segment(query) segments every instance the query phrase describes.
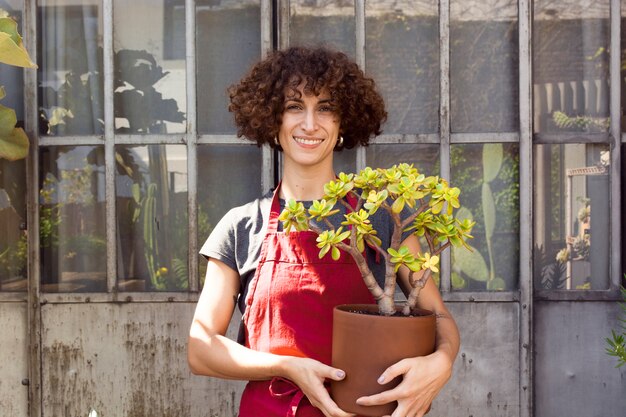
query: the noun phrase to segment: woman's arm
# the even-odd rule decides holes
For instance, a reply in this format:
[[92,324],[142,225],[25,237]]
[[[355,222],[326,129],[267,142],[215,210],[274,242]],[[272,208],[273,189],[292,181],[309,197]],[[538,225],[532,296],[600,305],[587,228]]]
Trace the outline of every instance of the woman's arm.
[[193,318],[188,341],[188,361],[191,371],[195,374],[229,379],[248,380],[263,380],[278,376],[289,379],[299,386],[313,405],[319,408],[326,416],[346,417],[351,415],[342,411],[331,399],[323,384],[326,378],[338,380],[343,379],[343,372],[312,359],[278,355],[249,349],[226,337],[225,335],[235,307],[240,284],[238,273],[222,262],[210,258],[207,268],[207,277]]
[[[391,417],[403,417],[408,415],[422,417],[431,403],[449,379],[452,373],[452,368],[460,347],[460,336],[454,319],[444,304],[438,289],[433,280],[429,280],[421,291],[418,300],[418,307],[433,311],[436,316],[436,349],[433,354],[423,357],[409,358],[398,362],[384,371],[379,382],[384,384],[399,375],[403,375],[403,381],[395,388],[376,395],[361,398],[357,402],[362,405],[376,405],[398,400],[398,406]],[[410,286],[409,281],[409,272],[406,267],[402,267],[399,272],[399,282],[405,293]],[[417,237],[411,235],[403,242],[415,255],[421,250]]]

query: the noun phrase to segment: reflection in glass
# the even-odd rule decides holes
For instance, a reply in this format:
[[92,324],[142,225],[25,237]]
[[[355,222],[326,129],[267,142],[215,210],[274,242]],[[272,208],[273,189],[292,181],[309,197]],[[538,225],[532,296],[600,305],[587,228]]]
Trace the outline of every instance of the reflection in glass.
[[391,9],[387,2],[366,2],[366,72],[373,77],[385,101],[389,115],[384,128],[385,133],[437,133],[439,124],[439,41],[438,4],[436,0],[415,2],[405,2]]
[[356,171],[356,160],[357,148],[350,149],[344,149],[338,152],[334,152],[333,161],[334,168],[336,173],[343,172],[348,173]]
[[123,291],[179,291],[188,289],[188,267],[187,160],[186,147],[182,145],[148,145],[146,146],[116,146],[115,151],[117,164],[116,187],[116,203],[118,239],[118,290]]
[[103,101],[102,26],[101,5],[99,0],[83,0],[77,5],[68,5],[68,1],[56,0],[40,0],[37,19],[40,24],[38,43],[41,49],[38,55],[39,74],[38,79],[40,84],[39,99],[40,128],[41,134],[56,135],[82,135],[103,133]]
[[39,198],[40,208],[39,217],[41,256],[41,287],[43,292],[85,292],[106,291],[106,251],[104,153],[103,147],[89,146],[61,147],[40,148],[40,161],[41,165]]
[[238,81],[253,64],[261,58],[260,0],[228,1],[217,2],[209,0],[199,0],[196,7],[196,35],[197,75],[198,129],[199,133],[222,134],[232,134],[236,132],[232,116],[228,111],[229,100],[226,91],[229,86]]
[[492,2],[457,0],[452,0],[450,9],[450,58],[451,128],[452,132],[518,132],[519,111],[518,100],[518,35],[517,0],[498,1],[496,6]]
[[490,143],[490,144],[451,145],[451,184],[461,189],[460,201],[461,207],[456,214],[459,219],[472,218],[476,223],[472,231],[474,238],[468,241],[469,245],[474,248],[472,252],[459,248],[452,248],[452,268],[451,281],[453,290],[474,291],[509,291],[518,289],[519,263],[519,148],[517,144]]
[[324,45],[343,52],[354,59],[356,50],[355,35],[355,15],[354,0],[290,0],[289,44],[311,46]]
[[374,168],[388,168],[395,164],[404,163],[413,164],[421,172],[428,175],[439,175],[439,145],[435,144],[375,144],[367,147],[366,152],[367,166]]
[[[198,212],[197,237],[200,247],[204,243],[217,223],[231,208],[242,205],[261,196],[261,187],[262,153],[258,147],[247,145],[202,145],[197,147],[198,155]],[[199,256],[199,275],[201,282],[204,282],[206,270],[206,260]]]
[[27,291],[27,235],[24,229],[26,224],[26,177],[25,160],[11,162],[0,158],[0,291]]
[[560,132],[607,132],[609,127],[609,77],[610,9],[608,0],[555,2],[550,0],[535,0],[534,5],[533,37],[534,125],[535,132],[545,133]]
[[609,171],[610,155],[608,145],[602,144],[565,144],[561,145],[535,145],[534,166],[534,270],[535,288],[552,289],[607,289],[609,273],[609,212],[610,190]]
[[[185,29],[184,18],[184,2],[168,2],[149,0],[122,1],[115,0],[113,5],[114,15],[114,36],[115,94],[114,98],[115,116],[115,128],[118,133],[176,133],[185,132],[186,87],[184,43],[171,42],[172,39],[184,38]],[[173,47],[183,48],[182,55],[173,53]]]

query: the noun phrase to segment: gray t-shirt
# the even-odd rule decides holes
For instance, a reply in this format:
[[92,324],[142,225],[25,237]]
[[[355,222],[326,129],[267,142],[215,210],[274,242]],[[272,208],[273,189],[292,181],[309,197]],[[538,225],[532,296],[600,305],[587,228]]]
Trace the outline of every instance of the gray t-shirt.
[[[237,271],[240,277],[241,291],[238,301],[239,310],[243,313],[249,284],[254,276],[259,260],[262,244],[266,233],[272,197],[272,191],[260,198],[241,206],[231,209],[218,223],[200,250],[200,254],[207,258],[217,259]],[[393,230],[393,224],[384,210],[380,209],[370,219],[382,242],[384,248],[389,247]],[[385,267],[383,257],[377,256],[373,249],[366,247],[366,255],[369,266],[380,285],[384,284]],[[330,219],[336,228],[344,219],[343,215],[345,211],[344,206],[338,203],[336,207],[341,211]],[[410,233],[404,231],[402,239],[406,238]],[[281,200],[281,212],[285,202]],[[306,208],[311,202],[304,202]],[[281,225],[279,221],[279,232]]]

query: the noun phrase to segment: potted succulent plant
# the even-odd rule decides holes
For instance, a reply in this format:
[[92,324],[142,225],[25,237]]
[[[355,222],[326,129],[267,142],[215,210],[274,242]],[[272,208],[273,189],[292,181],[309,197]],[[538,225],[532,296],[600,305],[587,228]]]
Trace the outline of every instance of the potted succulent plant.
[[[346,371],[347,377],[338,383],[331,382],[331,395],[344,410],[364,415],[376,415],[391,414],[396,404],[374,407],[365,407],[354,404],[357,397],[389,389],[390,385],[379,387],[375,380],[385,368],[403,358],[433,353],[435,346],[435,318],[433,312],[416,309],[419,293],[433,273],[438,272],[439,254],[451,245],[469,247],[465,242],[470,236],[473,221],[456,219],[453,215],[454,210],[460,207],[459,199],[460,189],[451,187],[443,178],[421,174],[413,165],[399,164],[387,169],[365,168],[357,174],[339,174],[337,178],[324,186],[325,195],[306,209],[302,203],[290,200],[279,217],[286,233],[292,229],[316,231],[320,259],[328,254],[337,261],[344,251],[354,258],[365,283],[378,305],[336,306],[333,317],[333,365]],[[381,210],[391,217],[394,227],[389,248],[383,248],[371,221],[371,216]],[[396,274],[402,265],[408,268],[412,288],[404,305],[396,305],[394,299],[396,284]],[[364,255],[365,246],[373,248],[385,261],[384,286],[379,285],[368,265]],[[415,255],[405,246],[401,246],[403,233],[410,231],[421,239],[422,244],[427,250]],[[380,322],[381,331],[390,337],[375,354],[357,352],[357,348],[370,346],[386,336],[373,335],[375,326],[374,322]],[[337,229],[328,219],[338,213],[337,204],[346,206],[345,219]],[[359,364],[354,366],[344,363],[345,359],[360,358],[367,358],[368,365]],[[355,324],[345,322],[351,318],[367,322],[365,331]],[[357,207],[351,207],[345,198],[351,193]],[[395,323],[412,327],[399,330],[391,330]],[[372,366],[371,360],[382,358],[382,364]],[[373,341],[361,341],[361,336],[373,336]],[[410,351],[404,352],[397,350],[406,343]],[[349,349],[345,355],[339,351],[343,345]],[[425,336],[416,336],[416,332],[425,331]],[[341,341],[338,337],[345,337],[346,341]]]

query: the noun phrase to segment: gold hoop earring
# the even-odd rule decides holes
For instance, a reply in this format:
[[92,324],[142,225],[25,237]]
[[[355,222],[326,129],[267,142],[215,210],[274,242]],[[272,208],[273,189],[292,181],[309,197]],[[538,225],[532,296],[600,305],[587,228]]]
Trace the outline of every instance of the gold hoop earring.
[[273,140],[275,145],[278,147],[279,145],[280,147],[280,144],[278,138],[275,136]]
[[341,148],[343,145],[344,140],[342,136],[339,137],[336,147],[339,148]]

